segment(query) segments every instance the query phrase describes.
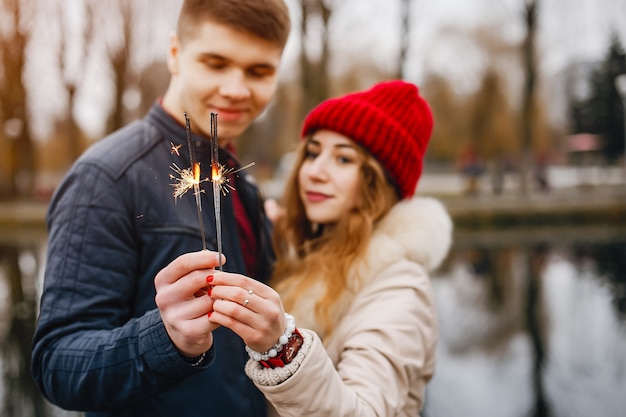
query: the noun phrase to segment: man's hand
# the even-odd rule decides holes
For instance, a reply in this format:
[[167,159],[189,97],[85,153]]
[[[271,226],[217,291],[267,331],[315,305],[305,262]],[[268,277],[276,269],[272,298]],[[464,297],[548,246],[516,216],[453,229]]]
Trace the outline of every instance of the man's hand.
[[212,331],[220,326],[210,321],[208,317],[209,313],[213,311],[213,299],[206,294],[210,279],[216,272],[214,268],[219,265],[217,253],[205,250],[181,255],[160,271],[155,278],[156,295],[155,300],[168,335],[178,350],[185,356],[192,357],[199,355],[209,350],[213,343]]

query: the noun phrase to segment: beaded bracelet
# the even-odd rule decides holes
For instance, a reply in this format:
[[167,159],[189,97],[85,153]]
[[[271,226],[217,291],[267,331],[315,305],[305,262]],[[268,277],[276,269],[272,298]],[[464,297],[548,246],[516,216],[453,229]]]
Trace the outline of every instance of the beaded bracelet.
[[293,333],[296,328],[295,324],[295,320],[293,316],[285,312],[285,317],[287,321],[287,325],[283,333],[279,338],[278,342],[274,346],[268,350],[262,353],[257,352],[253,350],[246,345],[245,348],[250,358],[257,361],[266,361],[270,358],[276,357],[278,354],[288,342]]
[[206,352],[205,352],[200,355],[191,358],[187,357],[183,357],[183,360],[188,363],[193,367],[196,367],[200,365],[204,360],[206,356]]

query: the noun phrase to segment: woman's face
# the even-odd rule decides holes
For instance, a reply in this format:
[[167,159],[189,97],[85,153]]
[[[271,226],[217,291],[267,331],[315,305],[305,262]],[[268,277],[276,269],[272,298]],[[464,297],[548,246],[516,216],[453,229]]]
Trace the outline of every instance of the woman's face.
[[307,139],[305,156],[298,173],[300,196],[309,221],[320,224],[335,223],[352,209],[356,207],[359,199],[358,192],[362,175],[361,166],[363,162],[363,155],[357,144],[346,136],[327,130],[320,130]]

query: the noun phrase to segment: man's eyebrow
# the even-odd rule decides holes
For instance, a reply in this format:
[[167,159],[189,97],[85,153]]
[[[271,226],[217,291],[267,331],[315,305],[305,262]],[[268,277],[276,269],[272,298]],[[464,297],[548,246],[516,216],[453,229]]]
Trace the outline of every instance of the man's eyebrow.
[[226,57],[216,53],[210,52],[205,52],[200,54],[201,57],[207,59],[214,59],[228,61],[230,60]]
[[277,68],[277,66],[272,64],[266,63],[256,63],[249,66],[254,68],[261,69],[276,70]]
[[[217,53],[211,52],[205,52],[200,54],[202,59],[210,59],[222,61],[230,63],[235,61],[227,57]],[[248,66],[250,68],[254,67],[255,68],[260,68],[272,70],[276,70],[276,65],[264,62],[260,62],[258,63],[254,63]]]

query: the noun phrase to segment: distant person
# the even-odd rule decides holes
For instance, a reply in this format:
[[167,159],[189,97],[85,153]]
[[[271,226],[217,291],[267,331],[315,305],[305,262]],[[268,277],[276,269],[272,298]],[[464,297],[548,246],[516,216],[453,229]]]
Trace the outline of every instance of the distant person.
[[546,151],[541,151],[536,154],[534,161],[534,174],[535,182],[539,190],[539,191],[546,192],[550,190],[550,185],[548,177],[549,159],[549,153]]
[[[265,415],[265,399],[242,371],[248,356],[238,335],[209,321],[212,301],[206,294],[207,278],[220,263],[215,252],[203,251],[194,196],[173,200],[170,166],[190,167],[185,128],[185,112],[189,115],[197,159],[203,161],[201,178],[210,177],[210,113],[218,113],[221,164],[230,167],[239,167],[232,145],[266,107],[276,89],[279,63],[290,29],[289,12],[283,0],[184,0],[180,11],[176,33],[171,36],[167,65],[172,76],[166,92],[143,119],[133,123],[95,144],[76,162],[52,198],[48,213],[49,243],[40,315],[34,337],[32,373],[45,398],[65,409],[87,411],[86,416],[248,417]],[[268,278],[273,257],[267,221],[255,185],[241,176],[230,177],[235,190],[223,198],[224,253],[229,262],[223,268],[264,281]],[[215,223],[211,187],[207,187],[201,194],[208,247],[215,249]]]
[[503,155],[496,155],[488,162],[489,174],[491,181],[491,187],[494,195],[500,195],[503,193],[505,184],[506,176],[513,171],[513,165],[509,156]]
[[[231,328],[245,340],[251,358],[246,365],[246,372],[281,416],[408,416],[417,417],[424,402],[424,390],[435,369],[435,351],[438,336],[433,292],[428,273],[441,263],[449,250],[452,226],[449,216],[441,203],[434,199],[414,196],[433,125],[431,110],[414,85],[399,80],[378,83],[370,89],[327,100],[312,110],[302,125],[303,140],[298,148],[283,200],[284,213],[277,220],[274,238],[277,260],[272,282],[276,291],[260,282],[238,274],[217,273],[211,278],[213,303],[212,322]],[[279,321],[274,318],[285,311],[294,314]]]
[[464,192],[467,194],[474,195],[478,194],[479,190],[479,180],[484,172],[484,164],[473,146],[467,146],[462,152],[460,156],[459,162],[462,175],[465,177],[466,181]]

